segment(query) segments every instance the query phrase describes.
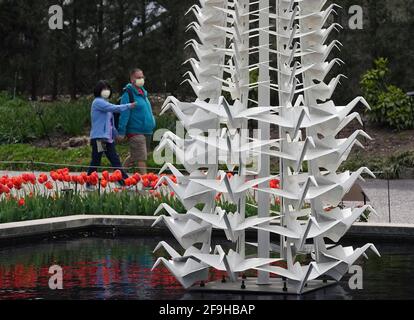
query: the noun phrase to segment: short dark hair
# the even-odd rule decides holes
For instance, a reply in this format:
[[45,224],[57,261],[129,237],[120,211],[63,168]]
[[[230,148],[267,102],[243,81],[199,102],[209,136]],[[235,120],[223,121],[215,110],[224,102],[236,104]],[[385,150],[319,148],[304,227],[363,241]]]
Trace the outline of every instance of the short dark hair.
[[94,94],[95,98],[101,97],[101,94],[103,90],[108,89],[111,91],[111,95],[109,98],[111,97],[113,93],[112,88],[109,83],[105,80],[100,80],[96,85],[94,89]]
[[143,72],[143,70],[139,68],[134,68],[130,70],[130,74],[129,74],[131,78],[132,76],[133,75],[137,72]]

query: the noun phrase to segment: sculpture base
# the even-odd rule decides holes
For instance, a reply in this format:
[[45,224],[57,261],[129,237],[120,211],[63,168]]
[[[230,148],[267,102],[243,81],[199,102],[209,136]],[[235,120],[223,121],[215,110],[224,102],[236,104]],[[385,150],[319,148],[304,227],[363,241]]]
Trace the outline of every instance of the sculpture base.
[[257,278],[248,278],[244,280],[246,289],[241,288],[242,284],[242,280],[238,280],[237,282],[229,282],[223,283],[220,281],[207,282],[203,288],[199,285],[190,288],[189,291],[207,292],[205,291],[225,292],[256,294],[270,294],[293,295],[299,295],[308,293],[328,287],[337,284],[338,282],[330,280],[329,281],[317,280],[309,281],[306,287],[304,288],[302,293],[298,293],[287,285],[287,287],[284,291],[284,281],[279,278],[270,278],[270,284],[266,285],[257,285]]

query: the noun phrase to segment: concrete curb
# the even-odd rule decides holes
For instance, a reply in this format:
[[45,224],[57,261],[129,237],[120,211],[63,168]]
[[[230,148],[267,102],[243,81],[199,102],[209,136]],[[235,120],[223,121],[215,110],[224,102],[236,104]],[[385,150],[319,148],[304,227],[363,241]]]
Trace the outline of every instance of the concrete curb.
[[[12,223],[0,224],[0,240],[2,241],[39,236],[49,236],[55,234],[80,230],[90,231],[97,228],[132,230],[138,235],[152,235],[169,234],[168,229],[162,224],[151,229],[151,226],[157,217],[141,216],[122,216],[86,215],[72,216],[46,219]],[[363,223],[356,223],[351,228],[345,238],[360,238],[366,240],[376,239],[377,240],[391,240],[395,241],[402,240],[414,240],[414,225],[406,224]],[[253,236],[257,231],[252,230],[248,234]]]

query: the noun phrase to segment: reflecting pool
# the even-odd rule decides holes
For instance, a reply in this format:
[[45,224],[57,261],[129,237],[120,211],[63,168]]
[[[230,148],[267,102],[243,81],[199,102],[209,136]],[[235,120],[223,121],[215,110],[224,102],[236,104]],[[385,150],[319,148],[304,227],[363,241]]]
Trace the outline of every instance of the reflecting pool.
[[[363,267],[363,290],[350,290],[348,284],[349,274],[338,284],[328,288],[301,296],[261,295],[251,295],[186,292],[163,267],[151,272],[152,266],[156,259],[152,252],[160,238],[136,238],[128,237],[104,238],[98,237],[45,241],[38,243],[0,247],[0,299],[155,299],[259,299],[263,300],[274,299],[414,299],[414,276],[412,271],[414,264],[414,244],[380,244],[376,245],[383,257],[379,258],[369,253],[369,260],[361,260],[357,263]],[[53,265],[60,265],[63,269],[63,278],[64,290],[49,290],[49,267]],[[211,273],[211,279],[221,279],[222,273]]]

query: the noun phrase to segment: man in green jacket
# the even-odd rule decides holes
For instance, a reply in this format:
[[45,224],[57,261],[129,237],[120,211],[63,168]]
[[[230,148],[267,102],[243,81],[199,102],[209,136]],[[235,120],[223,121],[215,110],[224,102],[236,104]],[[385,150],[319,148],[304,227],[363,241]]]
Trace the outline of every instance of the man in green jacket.
[[[148,98],[148,93],[145,88],[145,79],[144,72],[140,69],[133,69],[130,73],[130,83],[124,88],[124,92],[121,99],[121,104],[136,102],[136,108],[132,110],[128,110],[121,113],[118,130],[121,140],[128,138],[130,153],[123,166],[127,168],[133,167],[136,165],[140,168],[140,172],[144,174],[146,173],[148,153],[147,141],[146,137],[152,135],[156,125],[155,118],[154,118],[151,104]],[[132,99],[135,101],[130,101]]]

